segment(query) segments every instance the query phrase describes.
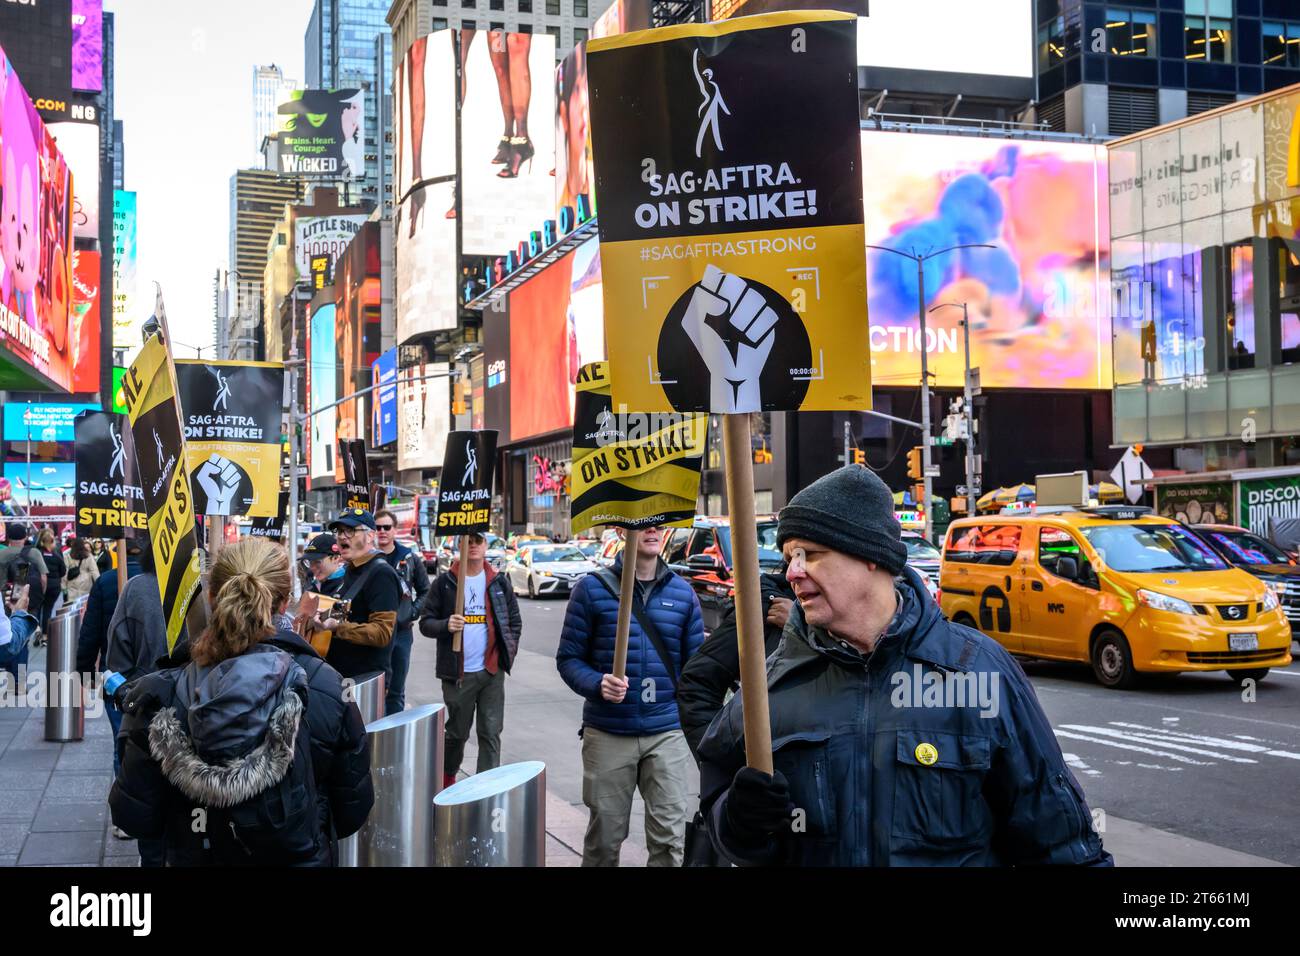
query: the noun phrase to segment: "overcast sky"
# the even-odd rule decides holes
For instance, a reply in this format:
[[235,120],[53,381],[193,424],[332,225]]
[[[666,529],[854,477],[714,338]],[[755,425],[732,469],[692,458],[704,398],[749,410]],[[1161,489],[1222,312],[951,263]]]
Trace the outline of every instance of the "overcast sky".
[[[105,0],[105,9],[115,13],[115,118],[125,123],[125,189],[138,192],[139,300],[147,313],[153,302],[153,280],[161,283],[173,337],[177,342],[201,346],[212,343],[213,271],[227,265],[229,241],[229,179],[236,169],[247,167],[255,153],[252,120],[252,68],[275,62],[294,80],[303,81],[304,36],[313,0],[225,0],[219,5],[190,0]],[[179,347],[178,358],[194,352]]]

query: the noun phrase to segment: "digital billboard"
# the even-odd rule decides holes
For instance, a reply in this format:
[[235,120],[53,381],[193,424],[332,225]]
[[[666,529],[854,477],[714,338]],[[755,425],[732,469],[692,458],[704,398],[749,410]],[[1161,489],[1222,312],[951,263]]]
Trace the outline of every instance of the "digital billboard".
[[455,187],[453,182],[444,182],[419,188],[399,206],[393,226],[395,250],[397,342],[402,343],[419,334],[455,328],[458,322],[456,227],[455,219],[446,217],[449,211],[454,212]]
[[447,435],[450,430],[450,392],[447,363],[417,362],[409,365],[399,364],[397,394],[398,416],[398,470],[442,467]]
[[348,245],[369,217],[363,214],[297,218],[294,222],[294,256],[298,279],[304,279],[312,274],[312,259],[323,256],[327,257],[330,265],[327,271],[332,276],[334,265],[342,256]]
[[[344,398],[367,386],[371,365],[378,356],[381,328],[381,225],[377,222],[366,222],[355,236],[335,268],[334,283],[336,294],[336,350],[339,372],[337,397]],[[368,395],[340,403],[336,428],[338,441],[345,441],[364,438],[369,403]],[[336,476],[343,480],[341,469]]]
[[136,326],[142,318],[137,316],[136,303],[137,259],[137,194],[133,191],[114,190],[113,203],[113,295],[112,306],[113,328],[113,347],[130,349],[140,344]]
[[281,173],[333,179],[360,179],[364,173],[364,90],[359,89],[293,90],[288,101],[279,105],[279,164]]
[[[312,301],[309,329],[308,354],[308,391],[310,410],[322,409],[337,400],[337,365],[335,339],[336,306],[332,300],[333,291],[327,290]],[[336,409],[329,409],[309,418],[309,475],[312,488],[319,483],[328,486],[336,483]]]
[[25,462],[4,462],[3,474],[12,487],[12,503],[25,509],[35,507],[62,506],[74,507],[75,502],[76,480],[74,462],[31,461],[30,465]]
[[68,118],[72,96],[73,65],[71,56],[73,43],[73,13],[71,0],[38,0],[38,2],[0,2],[0,37],[8,42],[8,53],[13,69],[19,76],[36,109],[43,117],[51,119]]
[[101,297],[101,256],[99,252],[87,250],[74,250],[72,314],[73,356],[74,367],[72,391],[79,392],[99,392],[102,312]]
[[454,30],[443,30],[416,39],[395,71],[394,83],[395,143],[395,197],[400,203],[411,188],[426,181],[454,175],[456,170],[455,141],[455,69]]
[[3,83],[3,103],[0,113],[0,263],[0,351],[10,368],[0,369],[0,387],[20,387],[34,377],[62,390],[71,390],[73,365],[72,316],[73,181],[69,168],[31,102],[12,64],[0,49],[0,79]]
[[71,85],[76,91],[97,92],[102,91],[103,57],[103,0],[72,0],[71,13]]
[[578,196],[586,196],[590,215],[595,215],[594,178],[590,129],[590,116],[586,64],[586,42],[577,45],[556,68],[555,95],[555,206],[556,216],[566,206],[576,209]]
[[73,213],[73,232],[75,237],[96,240],[100,237],[100,139],[98,126],[77,122],[58,122],[47,124],[48,129],[73,174],[74,190]]
[[[1107,177],[1104,147],[1081,144],[865,131],[861,135],[866,243],[911,253],[977,243],[992,247],[963,249],[932,257],[925,265],[926,306],[965,302],[970,316],[971,365],[980,369],[982,387],[1109,389],[1112,382],[1108,315],[1109,247],[1105,197]],[[867,294],[873,386],[916,386],[920,380],[920,341],[917,317],[917,267],[912,258],[868,248]],[[965,372],[961,308],[944,308],[926,315],[928,366],[938,386],[960,387]]]
[[[580,367],[605,358],[599,242],[594,238],[528,280],[509,295],[509,364],[516,372],[508,389],[509,403],[508,436],[513,443],[572,426],[575,385]],[[489,395],[493,386],[491,369],[488,374]],[[501,423],[489,421],[489,427],[501,428]],[[491,320],[485,312],[485,324]],[[489,348],[488,360],[494,359]]]
[[551,177],[555,138],[555,38],[549,35],[461,29],[460,41],[463,73],[460,139],[461,153],[461,252],[465,255],[503,255],[553,215],[555,187]]
[[380,447],[396,441],[398,436],[397,417],[397,348],[392,348],[385,352],[372,365],[372,385],[377,386],[372,395],[372,406],[373,410],[371,436],[370,440],[372,447]]
[[101,406],[94,404],[31,404],[11,401],[5,404],[3,416],[3,436],[5,441],[20,442],[70,442],[75,440],[74,420],[77,415],[85,411],[99,411]]

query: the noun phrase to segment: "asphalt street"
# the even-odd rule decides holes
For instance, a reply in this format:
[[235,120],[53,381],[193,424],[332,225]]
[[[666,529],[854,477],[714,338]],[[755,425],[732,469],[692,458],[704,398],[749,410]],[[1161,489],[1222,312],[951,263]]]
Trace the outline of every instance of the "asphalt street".
[[[1252,702],[1220,672],[1183,675],[1151,682],[1133,691],[1108,690],[1095,683],[1088,667],[1032,662],[1024,665],[1092,808],[1103,812],[1104,838],[1119,862],[1129,865],[1252,865],[1269,861],[1300,866],[1300,836],[1297,782],[1300,778],[1300,664],[1272,673],[1258,685]],[[566,606],[564,598],[519,598],[525,628],[519,658],[507,685],[507,712],[502,744],[503,762],[538,759],[546,761],[548,792],[570,806],[578,830],[583,819],[580,725],[583,702],[562,683],[553,662]],[[441,700],[441,687],[433,678],[434,642],[418,637],[407,696],[410,704]],[[644,859],[643,812],[638,798],[623,864]],[[474,770],[475,745],[471,738],[463,770]],[[580,852],[580,831],[570,843]]]

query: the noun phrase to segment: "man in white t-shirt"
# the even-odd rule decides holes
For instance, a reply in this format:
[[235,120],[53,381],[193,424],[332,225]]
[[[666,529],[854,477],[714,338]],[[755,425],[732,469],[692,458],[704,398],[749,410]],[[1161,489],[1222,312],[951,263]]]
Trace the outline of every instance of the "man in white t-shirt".
[[[516,657],[522,622],[516,598],[506,576],[500,576],[485,562],[486,542],[484,535],[467,535],[467,568],[463,614],[454,614],[460,559],[453,559],[450,569],[437,577],[429,589],[420,617],[420,632],[438,641],[435,674],[442,680],[443,700],[449,712],[445,726],[444,787],[455,782],[471,727],[476,728],[478,745],[477,773],[500,766],[500,739],[504,718],[504,679]],[[461,651],[454,650],[454,637],[459,633],[462,638]]]

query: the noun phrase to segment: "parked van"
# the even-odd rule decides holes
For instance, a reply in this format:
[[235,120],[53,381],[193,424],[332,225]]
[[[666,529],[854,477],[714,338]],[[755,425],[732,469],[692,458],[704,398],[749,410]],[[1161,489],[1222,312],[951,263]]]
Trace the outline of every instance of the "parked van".
[[1232,679],[1262,679],[1270,668],[1290,664],[1291,630],[1273,589],[1249,573],[1231,566],[1188,529],[1145,508],[1106,506],[1086,509],[1042,508],[1017,516],[959,518],[947,531],[940,570],[941,608],[951,620],[979,629],[1018,656],[1090,663],[1103,686],[1132,687],[1143,673],[1226,670]]

